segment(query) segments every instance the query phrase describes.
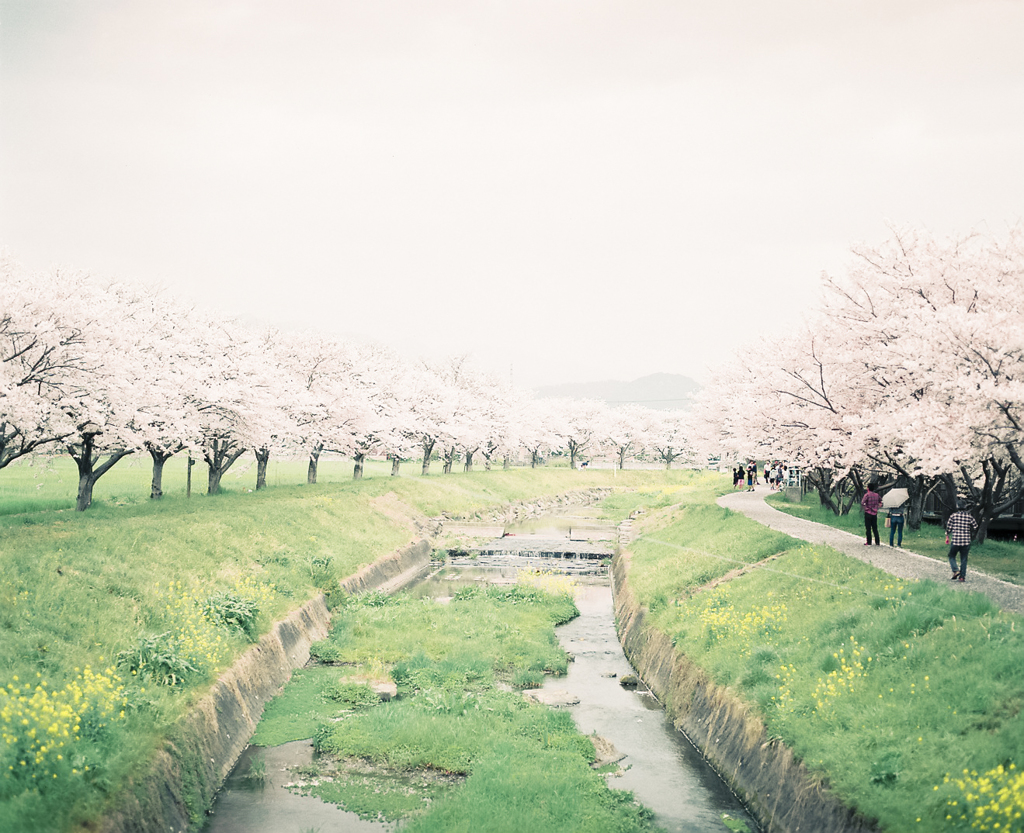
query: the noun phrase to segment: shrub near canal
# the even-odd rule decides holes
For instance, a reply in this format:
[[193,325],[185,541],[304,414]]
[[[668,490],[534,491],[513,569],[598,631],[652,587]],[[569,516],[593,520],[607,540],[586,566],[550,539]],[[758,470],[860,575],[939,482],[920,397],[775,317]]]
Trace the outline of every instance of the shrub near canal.
[[[478,830],[589,831],[637,831],[650,829],[650,814],[634,802],[630,793],[611,790],[590,766],[596,756],[592,742],[578,732],[569,713],[527,703],[518,689],[535,685],[547,674],[565,674],[568,658],[557,642],[553,627],[579,615],[571,596],[520,584],[509,587],[467,588],[445,605],[432,600],[374,594],[348,601],[335,615],[330,638],[314,646],[314,655],[334,665],[305,669],[268,708],[253,742],[270,744],[314,735],[317,749],[337,757],[338,765],[320,764],[304,789],[369,818],[409,819],[402,829],[409,832]],[[361,703],[340,704],[333,698],[341,686],[389,675],[398,685],[398,699],[368,708]],[[296,721],[295,715],[319,714],[319,726]]]
[[[777,556],[746,566],[769,554],[749,546],[757,524],[714,505],[715,493],[692,494],[686,507],[649,525],[634,546],[630,580],[660,630],[670,635],[682,653],[758,708],[770,734],[780,738],[847,803],[891,830],[1024,830],[1024,780],[1019,776],[1024,736],[1024,630],[1020,617],[1001,613],[981,594],[958,592],[929,581],[905,582],[830,549],[777,541]],[[726,580],[707,583],[741,567]]]

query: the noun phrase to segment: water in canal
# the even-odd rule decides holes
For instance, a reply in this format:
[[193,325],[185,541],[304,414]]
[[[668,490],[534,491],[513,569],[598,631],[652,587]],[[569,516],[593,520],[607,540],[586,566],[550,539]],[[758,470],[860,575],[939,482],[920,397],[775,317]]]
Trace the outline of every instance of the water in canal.
[[[618,682],[625,675],[634,673],[622,651],[614,629],[611,591],[607,581],[581,584],[577,602],[582,615],[557,630],[563,647],[575,657],[566,677],[548,679],[544,689],[563,690],[580,699],[578,704],[569,708],[581,732],[605,737],[622,756],[620,775],[608,775],[610,786],[633,791],[639,801],[654,811],[656,824],[670,833],[726,832],[722,813],[745,822],[751,832],[759,829],[740,803],[686,739],[672,727],[658,701],[646,691],[624,689]],[[323,833],[365,833],[396,830],[396,825],[365,821],[317,798],[292,793],[285,786],[295,780],[291,770],[312,760],[312,743],[298,742],[271,749],[248,748],[218,796],[206,829],[207,833],[303,833],[314,830]],[[476,570],[456,577],[450,568],[415,588],[417,595],[448,596],[457,584],[498,578],[500,571]],[[266,772],[265,784],[256,788],[245,776],[254,760],[263,758]]]
[[621,777],[609,778],[612,787],[631,790],[642,804],[655,811],[657,824],[670,833],[692,833],[727,830],[722,821],[722,813],[745,822],[752,832],[758,829],[735,796],[690,743],[672,725],[658,701],[644,689],[626,690],[618,683],[623,676],[635,673],[623,654],[615,632],[612,596],[608,583],[582,585],[576,601],[582,615],[557,630],[563,647],[575,657],[565,678],[549,678],[543,687],[567,691],[579,698],[580,704],[569,708],[581,733],[599,735],[611,742],[623,757]]

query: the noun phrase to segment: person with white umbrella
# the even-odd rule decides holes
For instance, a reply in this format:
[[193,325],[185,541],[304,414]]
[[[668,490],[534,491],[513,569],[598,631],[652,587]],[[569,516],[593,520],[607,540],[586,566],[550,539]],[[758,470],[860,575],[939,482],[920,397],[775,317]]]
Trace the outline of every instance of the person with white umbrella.
[[894,545],[895,538],[897,548],[902,548],[903,531],[905,522],[904,505],[908,498],[908,489],[890,489],[883,498],[882,507],[888,510],[886,525],[890,528],[889,537],[889,544],[891,549]]

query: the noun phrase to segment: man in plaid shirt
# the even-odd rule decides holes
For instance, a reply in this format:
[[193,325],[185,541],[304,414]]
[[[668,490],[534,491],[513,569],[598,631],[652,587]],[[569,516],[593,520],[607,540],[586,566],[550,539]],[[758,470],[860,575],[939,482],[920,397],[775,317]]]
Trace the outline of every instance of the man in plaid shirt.
[[[946,523],[947,541],[950,545],[949,561],[952,572],[951,580],[965,581],[967,561],[972,538],[978,527],[978,523],[966,510],[963,504],[958,503],[957,509],[949,518]],[[958,570],[956,555],[960,553],[960,565]]]
[[882,501],[881,496],[874,490],[878,487],[872,482],[863,496],[861,502],[864,515],[866,538],[865,545],[880,545],[877,517]]

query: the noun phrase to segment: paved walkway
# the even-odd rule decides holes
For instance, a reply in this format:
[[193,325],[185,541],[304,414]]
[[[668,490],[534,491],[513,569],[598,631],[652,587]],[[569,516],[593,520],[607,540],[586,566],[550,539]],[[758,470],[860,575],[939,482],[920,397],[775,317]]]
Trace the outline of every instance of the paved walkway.
[[[893,575],[905,579],[931,579],[948,585],[953,590],[985,592],[1001,609],[1024,615],[1024,588],[992,577],[973,569],[968,562],[967,581],[963,583],[948,581],[950,573],[947,562],[922,556],[905,549],[890,548],[885,542],[880,546],[864,546],[864,537],[796,517],[775,509],[765,502],[765,495],[771,493],[762,487],[753,492],[737,491],[723,496],[716,502],[721,506],[741,513],[770,528],[811,543],[827,545],[847,555],[857,558]],[[883,537],[887,542],[888,530],[880,529]]]

